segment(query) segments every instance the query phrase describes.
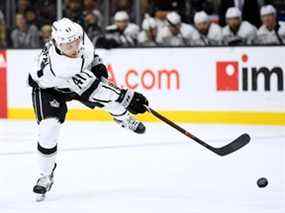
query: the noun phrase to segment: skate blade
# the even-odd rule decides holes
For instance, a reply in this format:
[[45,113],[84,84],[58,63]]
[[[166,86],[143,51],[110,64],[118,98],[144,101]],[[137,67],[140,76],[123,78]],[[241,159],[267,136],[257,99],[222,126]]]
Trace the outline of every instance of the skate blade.
[[35,198],[36,202],[40,202],[44,201],[46,196],[44,195],[46,194],[37,194],[36,196],[36,200]]

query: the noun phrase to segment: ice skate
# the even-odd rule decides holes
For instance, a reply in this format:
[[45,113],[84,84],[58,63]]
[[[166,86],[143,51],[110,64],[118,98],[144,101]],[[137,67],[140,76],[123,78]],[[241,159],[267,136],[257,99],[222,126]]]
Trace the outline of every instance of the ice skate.
[[122,126],[122,127],[130,130],[134,132],[139,134],[143,134],[144,133],[146,128],[145,127],[143,123],[139,121],[137,121],[134,117],[130,116],[129,117],[123,120],[119,120],[114,118],[115,122],[116,122]]
[[46,176],[42,176],[38,179],[36,184],[33,189],[33,192],[36,193],[36,201],[39,202],[44,200],[45,198],[46,193],[50,190],[54,182],[53,178],[54,174],[54,171],[56,167],[56,163],[51,174]]

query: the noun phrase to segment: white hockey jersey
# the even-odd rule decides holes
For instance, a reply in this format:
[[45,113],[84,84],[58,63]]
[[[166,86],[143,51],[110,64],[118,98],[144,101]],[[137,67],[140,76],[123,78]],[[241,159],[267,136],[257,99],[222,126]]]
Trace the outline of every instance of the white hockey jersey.
[[198,33],[196,29],[192,26],[188,24],[182,23],[181,24],[180,31],[181,32],[176,35],[173,35],[169,29],[168,26],[161,28],[158,32],[157,38],[157,42],[161,45],[166,46],[184,46],[191,45],[193,41],[193,37],[197,37],[198,37]]
[[64,55],[60,54],[52,42],[47,43],[45,47],[42,51],[38,57],[36,62],[30,74],[33,80],[37,83],[40,88],[53,88],[64,91],[74,91],[74,83],[72,79],[75,75],[87,71],[93,78],[95,77],[90,70],[92,65],[95,63],[101,63],[100,59],[94,58],[94,48],[92,43],[86,34],[87,33],[83,33],[83,37],[81,45],[80,57],[76,58],[71,58]]
[[221,45],[222,43],[223,36],[222,32],[222,28],[218,25],[214,23],[211,23],[209,27],[208,33],[209,34],[205,35],[201,33],[195,34],[193,36],[193,44],[196,45],[202,46],[213,45]]
[[[259,44],[281,44],[281,43],[285,44],[285,22],[280,22],[282,21],[278,22],[280,27],[276,33],[274,30],[270,31],[268,29],[265,25],[262,25],[259,29],[257,33],[257,38],[256,43]],[[278,39],[277,33],[278,33],[279,37]]]
[[109,38],[112,38],[116,40],[122,46],[135,46],[136,44],[137,37],[139,33],[140,29],[139,28],[136,24],[130,23],[129,23],[123,33],[118,32],[117,27],[116,25],[111,25],[106,27],[107,35],[105,35]]
[[223,38],[224,42],[226,45],[237,44],[242,45],[249,44],[253,44],[256,38],[257,32],[257,31],[256,27],[252,25],[248,22],[243,20],[238,31],[235,35],[231,30],[228,25],[223,28]]
[[157,18],[155,18],[156,23],[157,27],[158,30],[163,29],[161,28],[167,27],[167,21],[165,20],[161,20]]
[[156,46],[159,44],[156,41],[156,37],[155,40],[151,40],[148,36],[146,31],[141,31],[138,36],[138,42],[140,46]]

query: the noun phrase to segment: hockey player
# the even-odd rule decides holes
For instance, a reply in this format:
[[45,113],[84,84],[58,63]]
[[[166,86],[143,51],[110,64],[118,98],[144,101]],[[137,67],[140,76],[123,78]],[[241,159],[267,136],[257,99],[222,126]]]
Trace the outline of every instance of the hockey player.
[[158,46],[157,39],[157,25],[155,19],[147,15],[143,21],[142,25],[143,31],[142,30],[138,36],[138,41],[139,45],[144,46]]
[[276,15],[277,16],[275,8],[271,5],[267,5],[262,7],[260,12],[263,25],[260,27],[257,33],[257,42],[255,43],[262,44],[285,44],[285,22],[279,21],[278,23]]
[[196,39],[194,36],[193,41],[194,39],[193,44],[195,45],[204,46],[217,45],[221,45],[222,43],[222,30],[220,26],[214,23],[211,23],[208,15],[203,11],[199,12],[197,12],[194,17],[194,23],[199,34],[197,35],[199,35]]
[[227,27],[226,25],[223,29],[223,39],[225,44],[228,45],[232,46],[239,45],[244,45],[253,44],[253,42],[256,38],[257,31],[256,27],[252,25],[248,22],[246,21],[242,21],[241,17],[241,13],[239,9],[235,7],[232,7],[227,10],[226,15]]
[[57,142],[61,125],[65,120],[67,109],[66,101],[77,100],[92,109],[96,106],[102,108],[111,114],[116,122],[125,128],[131,130],[136,133],[141,134],[145,132],[145,126],[140,122],[134,119],[130,114],[144,113],[146,110],[145,106],[148,105],[147,99],[140,93],[118,88],[107,81],[108,75],[106,68],[99,57],[94,52],[94,47],[81,26],[64,17],[63,19],[56,21],[52,24],[52,31],[51,42],[47,43],[45,47],[42,51],[38,59],[37,67],[30,72],[28,80],[33,89],[32,94],[33,105],[39,127],[38,142],[37,148],[39,155],[40,176],[32,190],[38,195],[38,200],[42,200],[53,184],[53,174],[56,167],[55,159],[57,151]]
[[188,24],[186,24],[181,22],[181,18],[179,14],[175,12],[169,12],[166,17],[168,25],[164,27],[159,29],[157,38],[157,42],[161,45],[166,46],[188,46],[192,43],[194,35],[195,34],[199,34],[198,33],[195,28]]
[[132,23],[129,22],[129,18],[128,14],[124,11],[119,11],[115,13],[114,19],[115,23],[113,25],[107,26],[106,31],[106,39],[114,39],[116,42],[118,47],[119,46],[127,47],[132,46],[136,46],[137,42],[137,37],[139,33],[139,28],[136,24]]

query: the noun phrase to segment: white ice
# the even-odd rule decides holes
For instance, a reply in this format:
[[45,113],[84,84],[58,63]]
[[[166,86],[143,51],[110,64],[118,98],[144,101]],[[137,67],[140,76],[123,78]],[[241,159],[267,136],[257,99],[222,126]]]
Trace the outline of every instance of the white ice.
[[[9,121],[1,120],[0,128],[0,213],[107,213],[280,213],[285,213],[285,126],[249,126],[227,125],[200,125],[180,124],[185,128],[215,146],[221,146],[229,142],[242,133],[247,132],[253,137],[251,143],[237,152],[225,157],[219,157],[162,123],[147,123],[147,131],[145,135],[136,135],[119,127],[115,123],[103,122],[67,122],[63,125],[59,143],[58,160],[58,166],[55,175],[55,183],[44,202],[36,203],[32,188],[38,176],[36,146],[37,126],[35,122],[27,121]],[[259,177],[268,177],[269,185],[262,189],[257,187],[256,182]]]

